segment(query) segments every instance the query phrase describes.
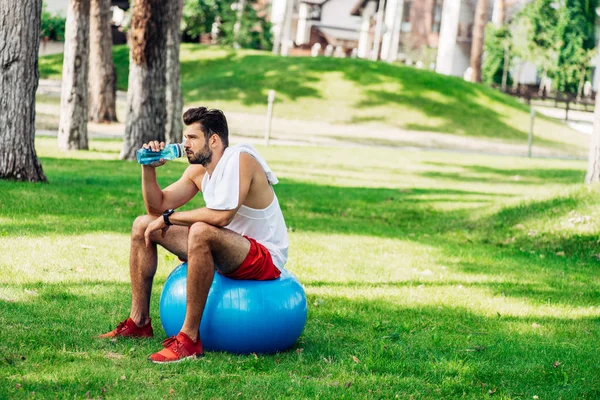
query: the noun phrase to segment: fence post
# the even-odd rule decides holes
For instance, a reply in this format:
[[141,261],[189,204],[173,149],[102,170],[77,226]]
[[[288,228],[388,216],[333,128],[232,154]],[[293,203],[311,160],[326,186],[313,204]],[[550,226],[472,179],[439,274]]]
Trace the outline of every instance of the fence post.
[[535,114],[535,110],[532,106],[530,109],[531,110],[530,115],[530,127],[528,139],[528,157],[531,158],[532,156],[532,151],[533,133]]
[[265,136],[265,146],[269,146],[271,130],[271,126],[273,109],[273,105],[275,98],[275,90],[269,90],[268,97],[268,106],[266,123]]

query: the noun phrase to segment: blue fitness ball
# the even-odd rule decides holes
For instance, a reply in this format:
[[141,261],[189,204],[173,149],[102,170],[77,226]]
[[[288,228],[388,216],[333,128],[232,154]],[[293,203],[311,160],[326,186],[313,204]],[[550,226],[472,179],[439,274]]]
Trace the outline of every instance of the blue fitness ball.
[[[306,297],[303,287],[292,273],[284,269],[278,279],[267,281],[236,280],[225,277],[215,272],[200,327],[200,335],[204,349],[211,351],[225,351],[235,353],[272,353],[285,350],[295,343],[303,331],[307,318],[308,310]],[[187,263],[183,263],[174,269],[166,280],[160,299],[160,315],[162,326],[168,336],[177,335],[183,325],[186,311],[186,297]]]

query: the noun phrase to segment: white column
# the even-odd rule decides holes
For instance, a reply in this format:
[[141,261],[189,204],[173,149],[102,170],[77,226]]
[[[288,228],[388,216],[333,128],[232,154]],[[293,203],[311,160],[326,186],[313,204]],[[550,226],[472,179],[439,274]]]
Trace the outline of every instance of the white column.
[[379,57],[381,39],[382,33],[383,23],[383,19],[385,8],[385,0],[379,0],[379,4],[376,19],[375,35],[374,40],[371,56],[372,61],[377,61]]
[[461,0],[445,0],[443,4],[442,17],[440,30],[436,64],[436,72],[447,75],[452,75],[455,53],[457,50],[457,40]]
[[298,13],[298,20],[296,36],[296,45],[302,45],[308,43],[309,39],[310,27],[308,23],[309,11],[310,6],[306,3],[300,3]]
[[294,4],[294,0],[286,0],[286,5],[285,16],[283,25],[282,36],[282,47],[285,47],[286,52],[282,55],[287,55],[290,48],[291,48],[290,43],[292,43],[292,21]]
[[389,53],[386,61],[393,62],[397,60],[399,48],[400,40],[401,29],[402,25],[404,8],[404,0],[398,0],[397,6],[394,26],[392,32],[392,36]]
[[500,27],[504,24],[505,14],[505,0],[495,0],[494,2],[492,16],[492,22],[496,27]]
[[393,61],[397,58],[397,54],[399,45],[400,27],[401,27],[404,4],[404,0],[389,0],[385,12],[385,31],[383,38],[381,53],[381,59],[388,61]]
[[369,1],[363,11],[362,16],[363,20],[362,21],[360,34],[359,39],[357,56],[360,58],[368,58],[369,42],[369,34],[372,16],[374,15],[376,7],[376,1]]
[[283,27],[285,18],[287,0],[272,0],[271,16],[272,30],[274,39],[272,52],[279,55],[280,51],[283,31]]

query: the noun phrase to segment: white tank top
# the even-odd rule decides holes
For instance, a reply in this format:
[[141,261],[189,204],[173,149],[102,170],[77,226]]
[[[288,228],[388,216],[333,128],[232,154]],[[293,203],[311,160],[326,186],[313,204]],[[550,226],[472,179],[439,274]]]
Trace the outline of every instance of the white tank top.
[[271,204],[265,209],[255,209],[242,205],[235,215],[231,223],[225,227],[241,235],[245,235],[254,239],[268,250],[272,257],[274,265],[279,269],[283,269],[287,260],[289,243],[287,231],[284,218],[277,197],[274,192],[274,198]]

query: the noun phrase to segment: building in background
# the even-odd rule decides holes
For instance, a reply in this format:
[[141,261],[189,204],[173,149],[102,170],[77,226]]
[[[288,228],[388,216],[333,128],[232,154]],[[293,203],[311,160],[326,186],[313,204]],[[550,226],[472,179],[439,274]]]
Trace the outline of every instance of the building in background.
[[361,20],[360,16],[352,15],[353,0],[272,0],[271,19],[275,39],[274,51],[284,54],[303,55],[311,55],[311,49],[316,45],[321,48],[323,52],[328,48],[344,54],[349,55],[358,45]]

